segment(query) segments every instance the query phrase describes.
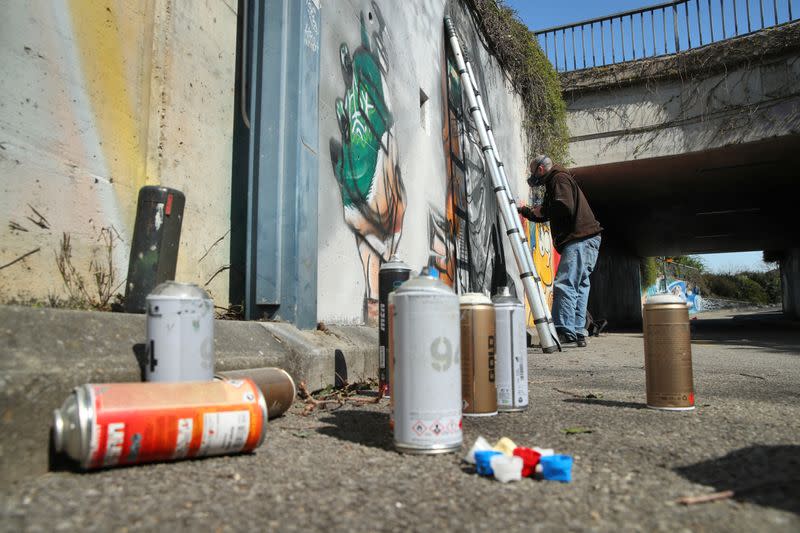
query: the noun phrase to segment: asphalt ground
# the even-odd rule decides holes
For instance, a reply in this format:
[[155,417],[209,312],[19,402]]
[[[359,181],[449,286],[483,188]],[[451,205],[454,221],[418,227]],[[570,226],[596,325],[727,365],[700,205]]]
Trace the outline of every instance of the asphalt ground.
[[[642,334],[624,333],[592,338],[589,347],[550,355],[530,351],[530,408],[525,412],[464,421],[465,450],[458,454],[431,456],[401,455],[394,451],[388,424],[389,408],[386,399],[375,405],[348,402],[341,408],[318,408],[304,417],[304,403],[297,401],[286,415],[269,423],[266,443],[254,454],[148,465],[86,473],[64,470],[2,486],[0,493],[0,531],[104,530],[237,531],[396,531],[485,530],[508,531],[799,531],[800,521],[800,324],[762,313],[733,318],[718,312],[716,319],[693,321],[693,357],[697,410],[689,412],[665,412],[645,408]],[[529,479],[507,485],[477,475],[459,458],[479,434],[493,442],[505,435],[520,445],[550,447],[574,457],[573,481],[567,484]],[[711,503],[684,506],[675,500],[732,489],[733,497]],[[591,432],[566,433],[579,427]]]

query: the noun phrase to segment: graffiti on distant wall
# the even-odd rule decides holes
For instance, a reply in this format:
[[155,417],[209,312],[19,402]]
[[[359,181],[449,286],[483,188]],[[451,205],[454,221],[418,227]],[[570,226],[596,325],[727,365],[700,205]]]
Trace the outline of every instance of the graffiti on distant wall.
[[672,280],[665,283],[665,277],[659,276],[654,284],[642,291],[642,304],[644,304],[649,296],[660,294],[670,294],[678,297],[686,303],[690,314],[694,314],[703,310],[703,300],[696,285],[689,286],[685,280]]
[[336,99],[335,106],[340,137],[330,139],[331,161],[342,199],[345,222],[354,233],[365,277],[365,320],[374,320],[377,315],[378,278],[380,265],[396,252],[401,238],[406,204],[406,195],[401,175],[390,100],[386,79],[389,69],[387,58],[387,27],[378,6],[372,2],[369,23],[362,12],[360,18],[360,45],[351,53],[348,43],[341,43],[339,50],[340,65],[345,88],[344,96]]
[[446,167],[447,191],[444,218],[441,223],[445,239],[442,278],[453,286],[458,293],[473,292],[494,292],[499,279],[495,274],[495,268],[504,268],[502,243],[498,237],[498,225],[497,208],[493,192],[490,187],[477,133],[466,111],[467,104],[463,95],[462,83],[448,49],[445,55],[442,72],[443,109],[444,113],[442,138]]

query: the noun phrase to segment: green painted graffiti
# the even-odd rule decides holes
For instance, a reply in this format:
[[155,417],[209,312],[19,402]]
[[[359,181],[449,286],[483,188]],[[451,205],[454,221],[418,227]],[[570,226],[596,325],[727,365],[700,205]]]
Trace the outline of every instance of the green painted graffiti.
[[343,202],[345,206],[366,202],[371,191],[374,191],[373,183],[380,151],[388,152],[388,148],[381,144],[385,133],[393,126],[393,118],[387,104],[379,62],[375,55],[371,54],[369,37],[366,30],[363,13],[361,19],[361,46],[351,57],[348,45],[344,42],[340,47],[340,60],[345,83],[349,85],[344,98],[336,100],[336,114],[342,139],[341,150],[335,162],[334,171],[341,188]]
[[395,120],[392,114],[386,76],[388,70],[387,27],[376,2],[371,2],[368,20],[362,12],[360,18],[360,44],[352,53],[347,43],[339,45],[339,59],[345,88],[343,97],[337,98],[335,104],[339,136],[330,140],[330,152],[334,175],[339,186],[345,221],[355,235],[365,275],[365,319],[371,320],[373,314],[378,315],[375,300],[378,272],[381,262],[386,261],[397,250],[402,232],[406,195],[401,176],[396,139],[394,135]]

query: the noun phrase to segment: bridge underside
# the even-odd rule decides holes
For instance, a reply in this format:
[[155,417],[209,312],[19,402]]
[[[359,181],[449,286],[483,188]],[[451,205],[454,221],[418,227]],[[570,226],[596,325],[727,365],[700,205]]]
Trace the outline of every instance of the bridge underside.
[[780,137],[678,155],[582,167],[572,169],[603,226],[605,243],[639,256],[671,255],[758,250],[781,250],[800,247],[800,134]]

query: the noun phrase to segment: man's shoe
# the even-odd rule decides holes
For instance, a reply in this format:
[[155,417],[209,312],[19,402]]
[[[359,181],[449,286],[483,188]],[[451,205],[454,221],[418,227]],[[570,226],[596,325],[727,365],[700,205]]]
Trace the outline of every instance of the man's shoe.
[[559,333],[558,338],[560,344],[562,348],[572,348],[577,347],[577,339],[569,337],[563,334]]
[[582,336],[578,335],[580,336],[577,336],[576,343],[577,347],[587,347],[587,342],[586,337]]

